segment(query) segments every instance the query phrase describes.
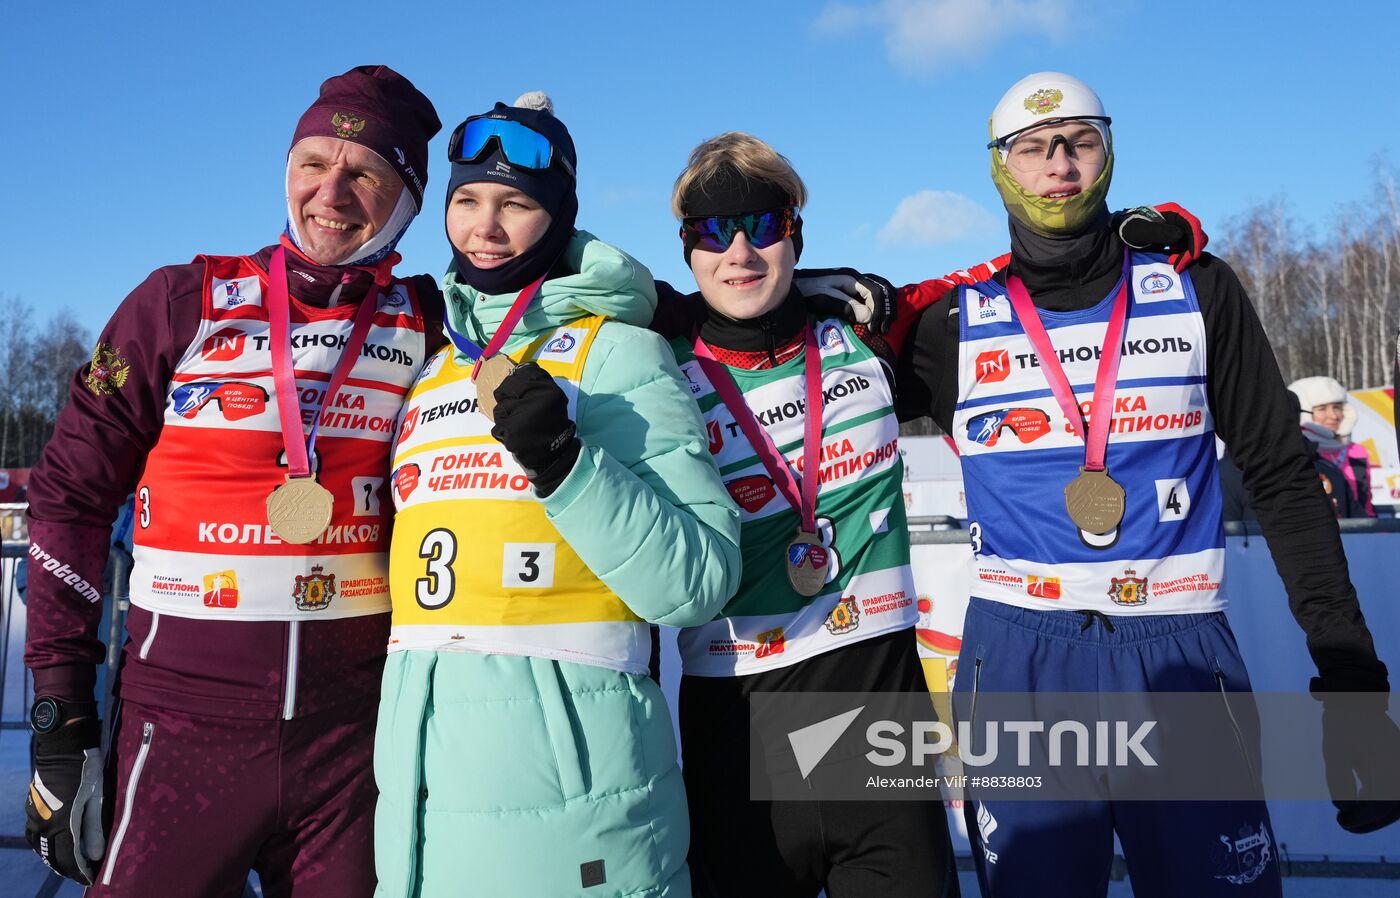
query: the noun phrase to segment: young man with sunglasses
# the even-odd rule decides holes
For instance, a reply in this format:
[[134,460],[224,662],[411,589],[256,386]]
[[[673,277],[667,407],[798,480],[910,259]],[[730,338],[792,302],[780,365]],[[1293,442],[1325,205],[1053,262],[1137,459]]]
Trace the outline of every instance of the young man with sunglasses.
[[[922,692],[927,690],[914,642],[915,594],[908,564],[896,423],[892,417],[894,350],[882,332],[881,297],[892,306],[895,292],[878,278],[858,281],[848,269],[793,271],[801,250],[804,185],[786,160],[757,138],[732,132],[698,146],[672,192],[686,255],[700,289],[697,297],[668,296],[652,325],[668,335],[708,422],[710,450],[743,514],[744,581],[717,620],[682,633],[681,729],[692,820],[692,872],[698,895],[749,895],[732,870],[762,871],[749,879],[753,895],[806,895],[923,894],[939,885],[955,895],[957,887],[941,802],[750,802],[747,770],[766,761],[749,731],[748,700],[755,692]],[[1137,210],[1141,238],[1179,240],[1194,218],[1178,218],[1149,210]],[[900,302],[920,308],[954,282],[973,282],[998,266],[996,261],[928,284]],[[800,469],[820,468],[821,487],[810,497],[788,478],[766,431]],[[819,366],[824,400],[812,401],[806,364]],[[1024,433],[1038,426],[1034,412],[998,422]],[[888,336],[897,342],[917,317],[907,311]],[[850,301],[824,297],[823,291],[853,293]]]
[[689,896],[685,796],[666,702],[649,674],[652,622],[687,627],[712,618],[738,584],[738,515],[705,448],[705,428],[664,340],[645,328],[657,301],[650,274],[639,262],[576,227],[577,205],[574,142],[542,94],[466,119],[448,143],[452,167],[445,220],[454,261],[443,281],[450,344],[429,360],[404,406],[393,459],[392,628],[376,749],[378,895],[600,896]]
[[814,896],[824,888],[831,897],[956,895],[958,886],[941,802],[805,802],[750,800],[750,769],[767,763],[759,735],[750,731],[750,695],[779,692],[925,692],[915,641],[916,597],[910,568],[891,373],[892,361],[879,338],[838,318],[812,314],[791,280],[801,249],[805,186],[787,160],[762,141],[736,131],[697,146],[672,193],[686,256],[704,303],[696,330],[678,333],[671,344],[707,425],[710,452],[742,514],[743,573],[739,589],[714,621],[682,630],[679,639],[684,674],[680,690],[682,751],[691,818],[691,873],[697,896]]
[[[1236,277],[1225,263],[1208,255],[1180,273],[1162,255],[1131,251],[1111,226],[1105,201],[1114,161],[1110,121],[1094,91],[1070,76],[1046,72],[1024,78],[1007,92],[991,116],[993,178],[1008,210],[1013,249],[1008,266],[974,284],[952,288],[919,316],[901,368],[900,410],[905,417],[931,415],[959,444],[977,574],[963,634],[956,692],[1219,692],[1228,711],[1230,693],[1250,690],[1219,593],[1225,554],[1214,443],[1218,433],[1237,460],[1317,668],[1313,692],[1387,692],[1388,678],[1357,605],[1336,525],[1296,426],[1297,406],[1285,389],[1267,339]],[[1277,846],[1262,800],[1165,802],[999,800],[974,792],[965,812],[984,895],[1103,895],[1116,833],[1138,895],[1279,895]],[[1396,802],[1339,802],[1339,823],[1356,833],[1381,828],[1400,815]],[[1359,762],[1343,774],[1373,788],[1379,771]],[[1257,761],[1257,748],[1244,741],[1221,764]],[[1380,715],[1372,732],[1400,751],[1394,726]],[[1058,585],[1054,592],[1033,588],[1049,579]]]
[[[368,896],[374,891],[371,825],[375,792],[370,766],[375,711],[389,625],[387,456],[391,426],[415,373],[440,339],[440,299],[431,281],[394,277],[394,246],[421,207],[429,140],[440,126],[432,105],[408,80],[385,66],[363,66],[328,80],[297,124],[286,160],[287,227],[279,242],[247,255],[201,255],[191,263],[160,268],[128,296],[107,324],[29,481],[31,565],[26,663],[34,674],[34,773],[26,806],[28,839],[49,865],[96,896],[233,895],[256,868],[269,895]],[[136,502],[130,613],[105,772],[92,683],[105,652],[97,637],[110,522],[133,488]]]

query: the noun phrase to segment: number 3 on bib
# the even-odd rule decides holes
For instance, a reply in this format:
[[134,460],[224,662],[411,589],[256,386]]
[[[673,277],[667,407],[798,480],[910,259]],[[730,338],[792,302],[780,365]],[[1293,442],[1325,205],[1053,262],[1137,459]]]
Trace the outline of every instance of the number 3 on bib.
[[552,588],[554,583],[555,543],[504,543],[502,586],[506,588],[522,588],[545,589]]
[[457,547],[455,534],[449,530],[439,528],[428,531],[420,547],[419,555],[426,563],[426,576],[418,579],[415,585],[416,600],[421,607],[431,610],[439,609],[451,600],[455,591],[455,575],[451,565],[456,561]]

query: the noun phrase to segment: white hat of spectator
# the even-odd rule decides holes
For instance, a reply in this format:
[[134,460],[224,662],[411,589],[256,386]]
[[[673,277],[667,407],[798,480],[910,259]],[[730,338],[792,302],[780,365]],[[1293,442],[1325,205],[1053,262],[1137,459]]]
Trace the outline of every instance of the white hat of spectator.
[[1300,407],[1300,422],[1304,424],[1313,423],[1312,410],[1316,407],[1333,403],[1341,403],[1343,407],[1343,415],[1341,424],[1335,431],[1338,438],[1348,438],[1354,428],[1357,418],[1356,410],[1351,406],[1346,389],[1336,380],[1327,376],[1312,376],[1296,380],[1288,387],[1298,399]]

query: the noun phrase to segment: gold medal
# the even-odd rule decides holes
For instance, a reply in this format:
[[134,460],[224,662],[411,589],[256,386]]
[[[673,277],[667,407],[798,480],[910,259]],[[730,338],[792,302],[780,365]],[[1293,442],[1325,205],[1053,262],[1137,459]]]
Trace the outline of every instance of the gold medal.
[[496,404],[495,391],[500,385],[517,367],[516,363],[504,354],[496,354],[486,359],[480,364],[474,380],[477,390],[478,409],[489,420],[494,421],[494,413]]
[[817,595],[826,584],[830,567],[830,552],[822,543],[818,534],[799,529],[797,536],[790,542],[786,550],[785,565],[790,585],[799,594],[808,597]]
[[1109,476],[1107,469],[1091,471],[1081,466],[1080,474],[1065,487],[1065,502],[1069,517],[1080,530],[1092,535],[1101,536],[1110,533],[1121,525],[1125,509],[1125,490]]
[[273,531],[284,543],[307,544],[325,532],[332,518],[333,495],[317,482],[314,475],[297,479],[288,475],[284,483],[278,486],[267,498],[267,520]]

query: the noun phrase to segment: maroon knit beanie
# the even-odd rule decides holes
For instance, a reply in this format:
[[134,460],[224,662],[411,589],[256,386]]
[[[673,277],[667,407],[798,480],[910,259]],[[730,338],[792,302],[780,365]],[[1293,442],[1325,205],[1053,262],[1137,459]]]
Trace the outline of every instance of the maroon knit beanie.
[[421,209],[423,191],[428,175],[428,142],[442,127],[432,104],[410,81],[387,66],[358,66],[321,84],[319,97],[298,121],[291,146],[305,138],[317,136],[334,137],[363,145],[381,157],[395,169]]

